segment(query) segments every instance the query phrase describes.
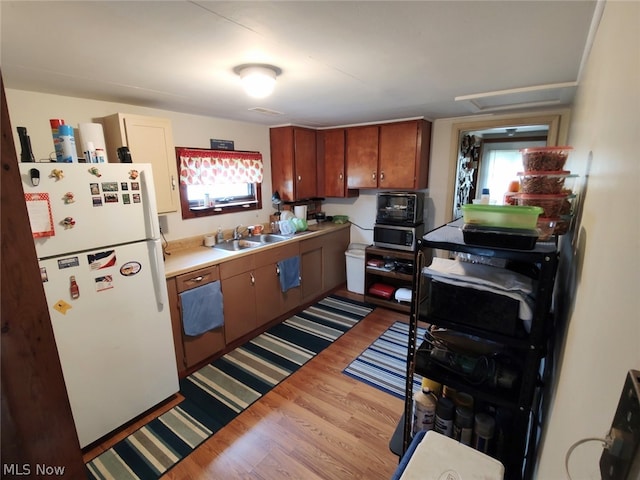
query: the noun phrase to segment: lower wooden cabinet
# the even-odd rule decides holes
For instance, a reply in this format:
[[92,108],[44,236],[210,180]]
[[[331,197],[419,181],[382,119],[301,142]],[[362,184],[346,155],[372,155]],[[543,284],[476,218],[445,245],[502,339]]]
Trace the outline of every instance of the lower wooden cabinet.
[[[182,376],[209,358],[238,344],[240,339],[261,333],[274,320],[313,301],[346,282],[345,252],[349,243],[349,228],[342,228],[326,234],[262,250],[188,273],[167,280],[177,365]],[[185,336],[182,325],[179,293],[216,280],[220,281],[223,299],[224,326],[195,337]],[[301,285],[281,292],[279,261],[300,255]]]
[[182,318],[180,302],[180,293],[220,279],[218,266],[214,265],[172,278],[167,280],[167,284],[176,356],[176,361],[179,373],[183,372],[196,365],[225,347],[225,336],[224,327],[214,329],[197,336],[186,336],[182,327]]

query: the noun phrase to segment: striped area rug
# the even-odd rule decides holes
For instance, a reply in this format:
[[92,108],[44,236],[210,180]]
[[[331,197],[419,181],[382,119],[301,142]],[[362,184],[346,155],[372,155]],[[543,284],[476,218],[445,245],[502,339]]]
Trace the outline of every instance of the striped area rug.
[[204,367],[180,381],[180,390],[185,398],[181,403],[148,423],[111,448],[86,464],[88,478],[108,480],[154,480],[158,478],[241,412],[345,333],[374,309],[366,304],[335,296],[329,296],[298,314],[271,328],[261,335]]
[[[408,340],[408,324],[401,322],[395,322],[356,359],[345,369],[343,373],[404,400],[406,372],[406,364]],[[422,376],[414,375],[413,383],[414,393],[420,389]],[[423,337],[425,332],[424,328],[418,327],[418,339]]]

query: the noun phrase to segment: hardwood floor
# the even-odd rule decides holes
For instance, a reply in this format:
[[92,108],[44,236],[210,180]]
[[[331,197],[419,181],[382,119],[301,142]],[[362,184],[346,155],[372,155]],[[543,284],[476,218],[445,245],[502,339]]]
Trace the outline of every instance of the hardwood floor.
[[[403,410],[403,401],[343,374],[342,370],[391,325],[396,321],[407,321],[407,315],[378,307],[374,312],[242,413],[164,475],[162,479],[257,479],[264,480],[297,479],[389,479],[398,465],[398,457],[389,450],[388,444]],[[114,438],[86,452],[85,457],[86,462],[140,426],[133,424]],[[335,293],[358,299],[363,297],[343,290]],[[166,411],[181,400],[177,399],[161,408]]]

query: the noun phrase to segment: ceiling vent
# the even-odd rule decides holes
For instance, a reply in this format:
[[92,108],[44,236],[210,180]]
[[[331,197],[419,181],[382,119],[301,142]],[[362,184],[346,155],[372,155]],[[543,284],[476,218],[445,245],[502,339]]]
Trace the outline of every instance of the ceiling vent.
[[474,113],[504,110],[557,105],[567,105],[571,103],[575,90],[577,86],[577,82],[567,82],[563,83],[533,86],[490,92],[455,97],[455,101],[460,102],[467,102]]
[[275,116],[284,115],[284,113],[282,112],[277,111],[261,107],[252,107],[254,108],[250,108],[247,110],[251,111],[265,115],[271,116]]

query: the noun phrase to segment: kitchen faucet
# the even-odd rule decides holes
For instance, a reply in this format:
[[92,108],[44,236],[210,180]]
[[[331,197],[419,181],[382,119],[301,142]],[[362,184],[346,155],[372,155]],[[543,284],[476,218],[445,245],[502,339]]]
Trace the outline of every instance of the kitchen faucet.
[[[234,227],[233,234],[233,240],[240,240],[242,237],[242,235],[239,229],[243,226],[241,225],[237,225],[239,226]],[[246,230],[246,228],[243,229]]]

